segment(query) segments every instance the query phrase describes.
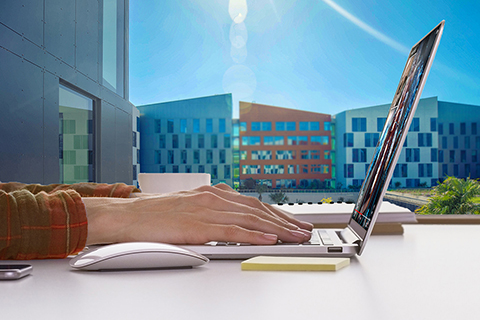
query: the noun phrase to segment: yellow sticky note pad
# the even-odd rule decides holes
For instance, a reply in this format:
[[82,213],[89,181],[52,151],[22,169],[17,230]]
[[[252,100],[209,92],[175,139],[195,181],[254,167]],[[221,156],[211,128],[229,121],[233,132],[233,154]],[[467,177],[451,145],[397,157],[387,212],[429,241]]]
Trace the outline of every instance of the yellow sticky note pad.
[[246,260],[241,263],[241,270],[247,270],[280,271],[335,271],[347,266],[351,263],[349,258],[331,258],[309,257],[287,257],[265,256],[259,256]]

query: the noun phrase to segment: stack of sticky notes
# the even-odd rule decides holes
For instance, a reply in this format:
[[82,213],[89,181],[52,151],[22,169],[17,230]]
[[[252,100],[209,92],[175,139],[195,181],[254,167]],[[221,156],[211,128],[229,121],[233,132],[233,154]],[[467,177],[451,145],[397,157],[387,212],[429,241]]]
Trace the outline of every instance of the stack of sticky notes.
[[350,258],[331,258],[309,257],[288,257],[266,256],[259,256],[246,260],[241,263],[241,269],[246,270],[280,271],[336,271],[350,264]]

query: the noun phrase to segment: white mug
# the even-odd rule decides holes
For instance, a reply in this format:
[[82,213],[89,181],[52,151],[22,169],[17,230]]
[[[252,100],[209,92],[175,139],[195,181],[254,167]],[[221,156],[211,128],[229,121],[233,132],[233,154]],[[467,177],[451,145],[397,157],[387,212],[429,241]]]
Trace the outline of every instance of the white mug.
[[211,176],[207,173],[139,173],[138,178],[140,189],[145,193],[167,193],[179,191],[185,191],[194,189],[198,187],[211,184]]

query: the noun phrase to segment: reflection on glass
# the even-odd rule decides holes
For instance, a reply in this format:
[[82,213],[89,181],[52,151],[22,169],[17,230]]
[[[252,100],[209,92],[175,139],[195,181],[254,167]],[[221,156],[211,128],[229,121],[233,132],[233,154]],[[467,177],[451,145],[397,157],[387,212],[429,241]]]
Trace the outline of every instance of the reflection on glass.
[[93,100],[63,86],[60,86],[59,93],[59,138],[60,182],[63,183],[94,182],[94,176],[93,120]]
[[396,161],[396,155],[401,151],[403,138],[408,131],[406,127],[414,109],[414,102],[428,61],[431,55],[433,46],[440,28],[440,26],[435,29],[418,44],[411,51],[397,90],[395,95],[381,135],[379,144],[375,150],[372,162],[368,170],[366,177],[359,193],[359,197],[352,216],[355,221],[366,230],[370,225],[372,217],[378,204],[384,188],[388,183],[389,172],[393,169]]

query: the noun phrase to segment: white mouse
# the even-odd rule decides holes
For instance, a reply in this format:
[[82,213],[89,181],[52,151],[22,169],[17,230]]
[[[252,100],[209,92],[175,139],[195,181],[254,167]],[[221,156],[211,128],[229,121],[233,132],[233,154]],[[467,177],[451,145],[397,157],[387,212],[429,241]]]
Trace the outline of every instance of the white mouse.
[[145,242],[131,242],[127,243],[121,243],[108,245],[89,249],[81,253],[70,261],[70,267],[80,270],[114,270],[137,269],[183,268],[200,266],[207,263],[209,259],[202,255],[181,247],[169,244]]

